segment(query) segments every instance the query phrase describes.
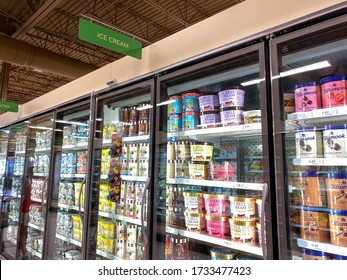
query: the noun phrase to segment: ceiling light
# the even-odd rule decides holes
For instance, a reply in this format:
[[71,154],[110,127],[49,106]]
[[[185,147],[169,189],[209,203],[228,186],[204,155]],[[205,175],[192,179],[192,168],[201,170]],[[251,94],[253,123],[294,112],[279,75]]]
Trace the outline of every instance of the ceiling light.
[[285,77],[287,76],[305,72],[319,69],[329,67],[332,65],[326,60],[324,61],[323,61],[311,64],[301,67],[286,71],[282,72],[280,72],[279,76],[281,77]]
[[259,79],[252,80],[245,82],[241,83],[242,86],[247,86],[251,85],[258,84],[263,81],[265,81],[265,78],[263,78]]

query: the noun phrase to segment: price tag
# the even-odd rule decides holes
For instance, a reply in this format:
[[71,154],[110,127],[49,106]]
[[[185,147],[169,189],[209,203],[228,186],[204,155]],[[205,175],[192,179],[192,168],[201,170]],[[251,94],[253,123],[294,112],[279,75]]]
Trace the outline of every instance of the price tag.
[[242,189],[246,188],[245,184],[241,183],[236,183],[236,188],[238,188]]
[[245,124],[247,125],[243,125],[243,130],[249,130],[253,129],[253,125],[251,124]]
[[166,228],[166,232],[169,233],[174,234],[178,234],[178,230],[173,228],[167,227]]
[[176,142],[177,141],[177,137],[175,136],[171,136],[170,138],[170,142]]
[[337,114],[337,110],[333,108],[329,108],[331,109],[325,109],[321,111],[320,110],[321,116],[330,116],[335,115]]
[[223,242],[223,246],[232,247],[232,245],[233,245],[231,241],[228,241],[224,240]]
[[312,113],[310,112],[301,112],[297,114],[297,118],[299,119],[303,119],[308,118],[312,116]]
[[327,246],[319,243],[311,243],[307,244],[309,245],[308,247],[312,249],[320,251],[325,251],[323,252],[327,251]]
[[298,239],[297,244],[298,242],[298,246],[304,248],[308,248],[308,242],[304,240],[300,239]]
[[316,158],[314,159],[308,159],[308,164],[313,165],[323,165],[324,161],[325,160],[321,159]]

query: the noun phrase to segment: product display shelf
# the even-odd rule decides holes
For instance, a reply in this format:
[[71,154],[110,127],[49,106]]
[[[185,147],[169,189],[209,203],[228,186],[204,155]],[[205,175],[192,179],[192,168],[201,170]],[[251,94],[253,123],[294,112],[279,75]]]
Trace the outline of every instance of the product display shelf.
[[28,251],[34,256],[40,259],[42,259],[42,252],[39,252],[31,247],[27,245],[26,247],[27,251]]
[[49,153],[51,149],[49,148],[51,147],[48,147],[44,148],[35,148],[34,152],[37,153]]
[[181,131],[167,134],[167,138],[174,142],[176,138],[182,138],[186,137],[199,139],[201,138],[205,139],[208,138],[225,137],[226,135],[231,136],[254,136],[261,133],[261,123],[256,123],[252,124],[248,124],[231,126],[211,128],[205,129],[198,129],[185,131]]
[[[126,216],[115,214],[113,213],[99,212],[99,216],[105,217],[127,222],[133,224],[142,226],[141,225],[141,220]],[[146,221],[145,224],[146,226]]]
[[15,155],[24,155],[25,153],[25,149],[24,151],[22,150],[20,151],[15,151]]
[[219,187],[235,189],[253,190],[262,191],[265,184],[255,183],[236,182],[230,181],[224,181],[204,180],[182,179],[167,179],[167,183],[170,184],[174,184],[193,185],[206,186],[215,187]]
[[96,250],[96,253],[100,256],[107,258],[109,260],[123,260],[123,259],[112,254],[108,253],[105,252],[100,250]]
[[210,243],[217,246],[221,246],[245,252],[256,255],[261,256],[263,255],[262,250],[263,249],[257,246],[252,246],[244,244],[237,243],[232,241],[218,238],[209,236],[209,235],[201,233],[196,233],[182,229],[179,229],[171,227],[166,227],[166,232],[172,234],[178,235],[186,237],[191,238],[205,242]]
[[59,240],[67,241],[65,242],[70,243],[79,247],[82,247],[82,243],[79,241],[75,240],[71,238],[66,237],[59,234],[56,234],[56,238],[61,239]]
[[37,225],[32,223],[28,223],[28,226],[35,229],[40,231],[43,232],[44,230],[45,229],[41,226],[39,226]]
[[[150,140],[150,136],[148,135],[140,135],[140,136],[122,137],[122,142],[126,142],[127,143],[131,142],[135,143],[140,142],[149,142]],[[112,144],[112,140],[110,139],[103,139],[102,143],[103,145],[103,147],[108,147]]]
[[293,160],[293,164],[299,166],[347,166],[347,158],[294,158]]
[[34,173],[33,176],[36,177],[46,177],[49,175],[45,173]]
[[321,109],[314,110],[306,112],[302,112],[294,113],[288,115],[288,124],[294,124],[300,127],[310,126],[314,124],[317,125],[322,124],[322,125],[341,121],[347,117],[347,106],[342,106],[340,107],[336,107]]
[[73,206],[64,204],[58,203],[58,207],[63,210],[73,210],[78,211],[80,210],[82,213],[84,210],[84,208],[78,209],[80,208],[77,206]]
[[86,150],[88,146],[88,143],[82,142],[84,143],[78,143],[75,145],[63,145],[62,148],[63,151],[69,151],[82,150]]
[[63,178],[67,179],[72,178],[70,179],[77,178],[82,178],[82,179],[87,175],[83,173],[84,174],[61,174],[60,177]]
[[330,244],[317,242],[304,240],[305,239],[298,239],[297,242],[298,246],[302,248],[305,248],[320,251],[332,254],[347,256],[347,252],[345,247],[342,247]]

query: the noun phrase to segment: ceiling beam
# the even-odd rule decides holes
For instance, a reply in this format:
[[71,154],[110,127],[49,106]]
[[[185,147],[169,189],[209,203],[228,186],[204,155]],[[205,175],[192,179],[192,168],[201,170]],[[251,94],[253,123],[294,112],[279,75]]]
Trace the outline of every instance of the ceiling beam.
[[164,8],[160,5],[151,0],[145,0],[145,2],[146,2],[162,12],[166,14],[183,25],[186,27],[188,27],[190,24],[182,19],[173,14],[166,9]]
[[27,33],[54,9],[65,0],[47,0],[28,20],[24,22],[21,26],[12,36],[12,38],[20,39],[24,37]]

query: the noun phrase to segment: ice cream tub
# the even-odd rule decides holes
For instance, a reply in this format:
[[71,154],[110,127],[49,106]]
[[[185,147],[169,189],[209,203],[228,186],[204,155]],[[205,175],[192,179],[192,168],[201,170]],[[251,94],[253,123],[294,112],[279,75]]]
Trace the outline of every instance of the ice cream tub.
[[326,175],[326,188],[328,200],[328,204],[329,208],[334,209],[343,210],[347,210],[347,174],[343,173],[329,173],[327,174]]
[[206,214],[210,216],[216,216],[223,217],[230,216],[230,201],[226,195],[218,194],[203,194],[205,206]]
[[[256,227],[258,235],[258,239],[260,247],[262,247],[263,242],[262,237],[262,228],[261,223],[257,222],[256,225]],[[266,237],[266,234],[264,229],[264,237]]]
[[299,158],[312,158],[321,157],[323,154],[323,147],[322,132],[318,131],[316,127],[307,127],[300,129],[296,130],[295,137],[296,156]]
[[301,112],[310,111],[321,108],[321,95],[320,86],[315,82],[305,82],[307,83],[297,84],[294,86],[295,102],[295,108],[296,112]]
[[332,244],[335,245],[343,247],[347,247],[347,210],[340,210],[330,209],[329,216],[330,238]]
[[244,105],[244,99],[245,91],[238,89],[230,89],[228,90],[220,91],[218,94],[220,106],[222,108],[230,107],[235,106],[239,106],[243,107]]
[[227,126],[238,125],[243,123],[243,115],[244,111],[242,110],[231,110],[223,109],[220,113],[221,122],[223,126]]
[[314,250],[309,249],[305,248],[301,248],[300,250],[302,255],[302,259],[305,260],[331,260],[331,258],[329,254],[325,252]]
[[237,260],[264,260],[261,257],[252,255],[245,254],[241,254],[237,256],[236,259]]
[[234,164],[226,161],[224,162],[211,162],[210,165],[210,172],[211,178],[212,180],[223,181],[232,181],[233,179],[235,168]]
[[256,225],[255,221],[239,221],[234,219],[230,219],[230,227],[231,241],[239,243],[251,245],[255,245],[256,235],[255,227]]
[[206,215],[206,230],[208,234],[208,235],[219,238],[224,239],[229,239],[230,237],[230,230],[229,219],[228,217],[212,216]]
[[220,115],[218,111],[209,111],[200,114],[200,123],[202,128],[211,128],[216,127],[221,123],[221,119]]
[[192,143],[189,141],[177,141],[179,142],[175,142],[175,158],[178,160],[190,160],[191,156],[191,148],[190,148]]
[[184,206],[186,211],[193,213],[203,213],[205,212],[205,208],[203,194],[198,192],[183,192],[184,200]]
[[284,108],[284,112],[287,113],[294,113],[295,111],[295,97],[293,93],[284,93],[283,98]]
[[347,157],[347,125],[345,124],[341,124],[339,125],[327,125],[324,127],[323,136],[323,141],[324,157],[329,158],[343,158]]
[[168,115],[181,115],[182,113],[182,96],[178,95],[174,96],[172,96],[168,99],[173,103],[169,103],[168,106]]
[[197,129],[198,125],[199,125],[200,115],[199,113],[191,112],[184,112],[182,118],[182,128],[184,131]]
[[220,107],[218,95],[203,95],[198,98],[199,102],[200,111],[202,112],[218,110]]
[[191,145],[191,160],[194,161],[211,161],[213,156],[213,145],[211,145],[207,143],[203,144],[195,144]]
[[311,207],[303,206],[300,212],[300,220],[301,226],[300,230],[301,234],[301,238],[311,241],[320,242],[329,242],[329,217],[326,208]]
[[206,180],[207,178],[207,168],[206,164],[202,163],[189,163],[189,174],[191,179],[198,180]]
[[181,130],[182,126],[182,115],[177,115],[177,114],[175,115],[171,115],[169,116],[168,125],[168,131],[169,133],[173,133]]
[[211,259],[214,260],[234,260],[239,253],[239,252],[232,249],[221,247],[217,247],[215,248],[211,248],[210,251]]
[[251,111],[247,111],[243,112],[243,120],[245,124],[261,123],[261,110],[249,110]]
[[316,172],[301,172],[298,174],[297,181],[298,185],[302,188],[301,193],[301,204],[305,206],[327,207],[327,196],[325,188],[324,179],[320,173]]
[[188,93],[182,94],[182,105],[183,113],[186,112],[193,112],[198,113],[200,108],[199,107],[199,98],[200,94],[192,92],[193,93]]
[[333,76],[323,79],[321,82],[322,98],[322,102],[323,108],[328,108],[340,106],[346,106],[347,104],[347,89],[346,76]]
[[200,233],[205,231],[206,229],[206,225],[205,214],[199,213],[194,213],[185,211],[184,213],[185,219],[185,225],[188,231],[190,231]]
[[251,197],[242,197],[230,196],[229,199],[230,199],[230,203],[231,217],[235,220],[250,221],[254,221],[256,217],[255,218],[256,211],[255,202],[255,198]]

